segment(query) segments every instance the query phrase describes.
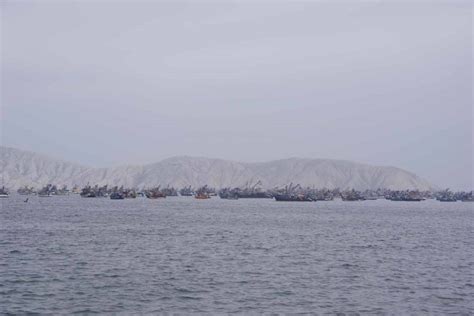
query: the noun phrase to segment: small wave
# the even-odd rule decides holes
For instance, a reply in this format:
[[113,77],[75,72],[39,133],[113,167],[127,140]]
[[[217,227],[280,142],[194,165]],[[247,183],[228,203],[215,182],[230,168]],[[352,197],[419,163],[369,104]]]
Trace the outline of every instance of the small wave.
[[203,298],[190,296],[184,295],[182,295],[177,297],[180,299],[187,300],[200,300]]
[[435,297],[441,300],[459,301],[463,301],[464,300],[463,298],[449,297],[442,296],[438,295],[435,295]]

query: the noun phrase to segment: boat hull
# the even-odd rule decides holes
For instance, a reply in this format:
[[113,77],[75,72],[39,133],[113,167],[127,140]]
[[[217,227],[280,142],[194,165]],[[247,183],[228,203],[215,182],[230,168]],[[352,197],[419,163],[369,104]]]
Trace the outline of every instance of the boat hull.
[[275,198],[276,201],[291,202],[312,202],[315,201],[310,198],[306,197],[292,196],[288,196],[276,195]]

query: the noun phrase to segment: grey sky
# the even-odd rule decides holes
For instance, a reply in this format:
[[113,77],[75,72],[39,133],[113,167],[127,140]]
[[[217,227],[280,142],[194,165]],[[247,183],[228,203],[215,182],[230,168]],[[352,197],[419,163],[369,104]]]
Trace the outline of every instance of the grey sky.
[[128,163],[152,162],[176,155],[196,155],[246,161],[259,161],[291,157],[336,158],[406,168],[439,185],[462,189],[472,187],[473,176],[472,45],[472,5],[468,2],[386,4],[382,3],[236,2],[225,4],[206,2],[116,2],[112,1],[50,2],[2,1],[2,144],[40,152],[89,165],[106,166]]

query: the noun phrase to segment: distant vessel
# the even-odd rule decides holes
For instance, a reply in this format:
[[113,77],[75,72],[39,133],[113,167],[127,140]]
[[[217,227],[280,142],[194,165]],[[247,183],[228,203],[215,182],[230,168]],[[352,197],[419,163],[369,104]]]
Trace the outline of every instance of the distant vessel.
[[386,199],[393,201],[416,202],[418,202],[426,200],[425,199],[422,194],[422,193],[416,190],[414,191],[407,190],[405,191],[395,191],[388,195],[387,195]]
[[160,190],[160,186],[158,186],[158,187],[147,190],[145,192],[146,197],[150,199],[166,198],[166,195]]
[[286,194],[277,194],[274,196],[276,201],[282,201],[301,202],[313,202],[314,200],[309,197],[305,195],[300,194],[296,195]]
[[453,197],[441,197],[437,199],[438,201],[443,202],[457,202],[457,199]]
[[400,201],[417,202],[422,201],[425,199],[423,198],[406,197],[393,197],[395,198],[390,198],[391,201]]
[[218,196],[222,199],[224,199],[237,200],[239,197],[237,190],[237,189],[224,188],[220,190],[219,189]]
[[436,198],[438,201],[443,202],[456,202],[458,199],[455,193],[451,191],[448,189],[445,190],[440,192],[439,192]]
[[208,188],[208,186],[206,185],[196,190],[195,197],[197,199],[209,199],[212,189]]
[[54,186],[51,184],[49,184],[45,186],[39,191],[38,192],[38,196],[41,197],[52,197],[53,195],[54,189],[53,191]]
[[342,201],[361,201],[365,199],[357,197],[349,196],[341,196]]
[[464,192],[460,193],[460,200],[463,202],[474,202],[474,196],[473,191],[469,191],[471,192]]
[[19,188],[17,191],[18,194],[23,195],[27,195],[36,194],[36,193],[33,187],[24,186],[24,187]]
[[9,196],[8,192],[5,188],[4,185],[0,190],[0,198],[8,198]]
[[364,200],[376,200],[379,198],[371,196],[370,196],[366,196],[365,195]]
[[92,186],[86,185],[81,191],[80,196],[82,197],[89,198],[93,198],[97,197],[97,195],[91,187]]
[[273,196],[269,193],[265,191],[264,191],[259,187],[263,184],[262,183],[259,179],[257,182],[253,184],[252,181],[248,181],[243,189],[240,189],[236,188],[235,193],[237,194],[238,198],[272,198]]
[[272,195],[267,192],[257,191],[255,192],[251,192],[247,193],[243,192],[242,193],[238,193],[238,197],[241,198],[268,198],[268,199],[272,198]]
[[353,189],[349,191],[340,192],[340,196],[343,201],[361,201],[365,200],[365,197],[361,195],[363,194]]
[[79,195],[82,197],[87,198],[93,198],[97,197],[96,193],[94,192],[83,192]]
[[166,188],[161,189],[161,192],[166,196],[178,196],[178,190],[176,188],[172,187],[171,188],[169,184]]
[[282,189],[275,191],[272,195],[275,199],[277,201],[300,202],[316,202],[317,199],[312,198],[308,192],[302,188],[299,184],[295,185],[291,182]]
[[210,195],[206,193],[199,193],[195,195],[195,198],[198,199],[210,199]]
[[118,192],[114,192],[110,194],[110,199],[115,200],[123,200],[125,198],[124,195]]

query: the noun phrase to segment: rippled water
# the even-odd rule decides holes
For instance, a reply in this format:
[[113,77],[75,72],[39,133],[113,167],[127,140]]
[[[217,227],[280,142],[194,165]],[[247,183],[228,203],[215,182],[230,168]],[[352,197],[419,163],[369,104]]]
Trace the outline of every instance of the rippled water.
[[183,197],[160,200],[141,199],[118,201],[106,199],[86,199],[75,196],[46,198],[31,197],[27,204],[19,196],[0,200],[0,313],[54,313],[91,312],[106,313],[157,312],[208,313],[313,312],[318,313],[473,314],[474,276],[473,232],[474,204],[427,201],[418,203],[385,201],[345,202],[288,203],[269,200],[198,200]]

